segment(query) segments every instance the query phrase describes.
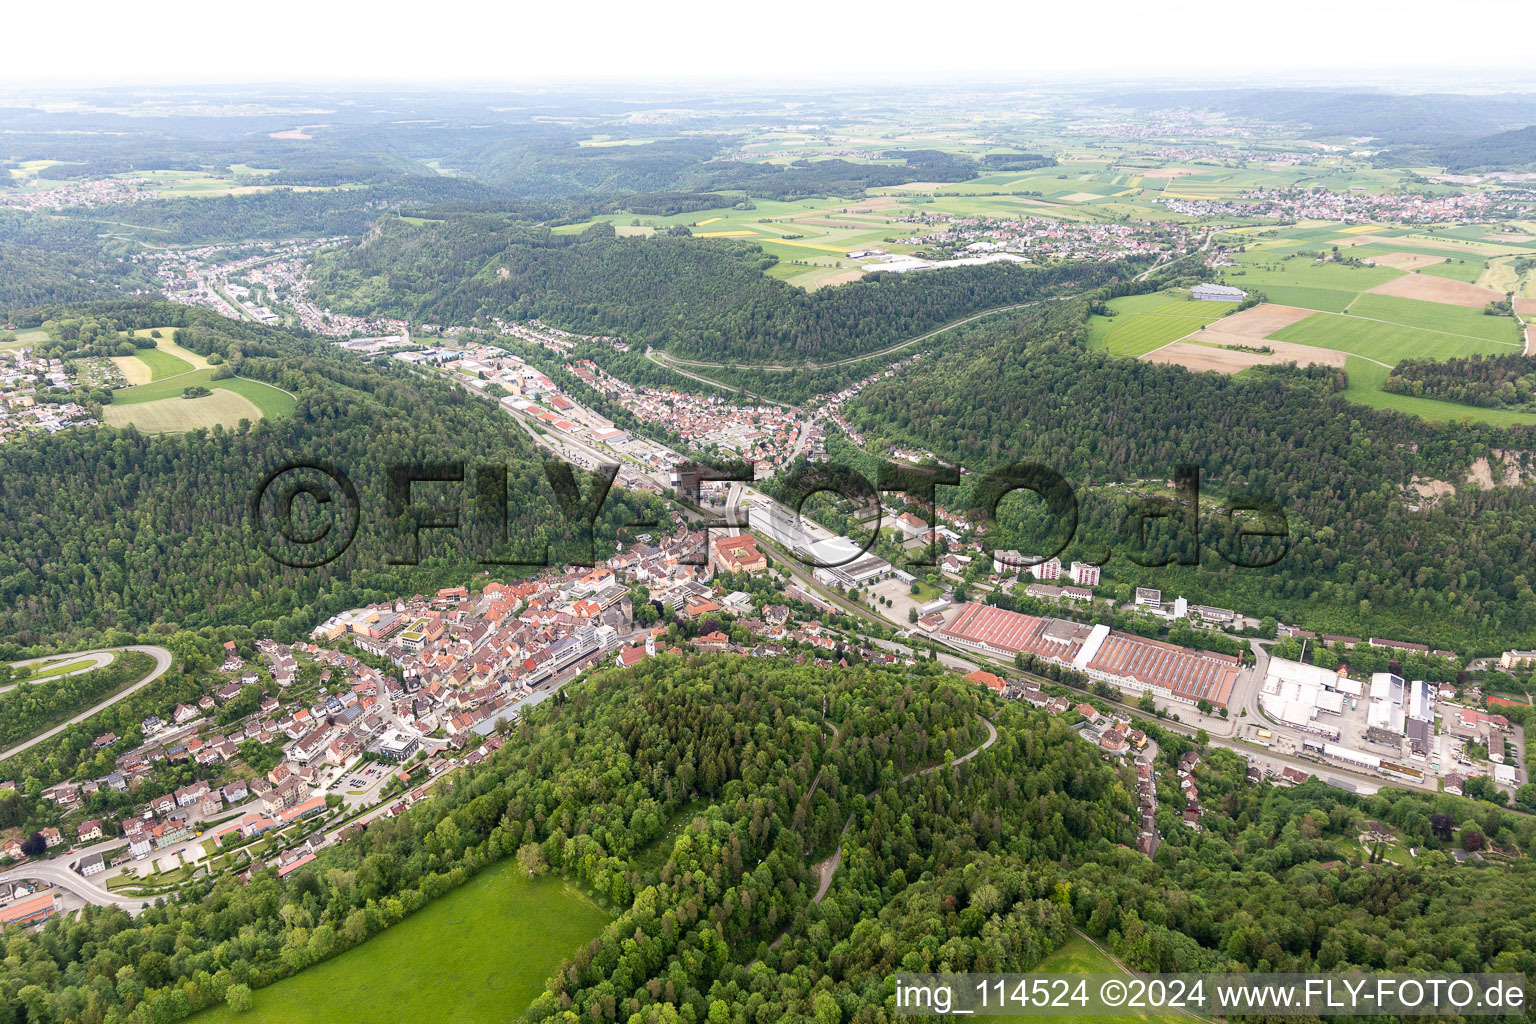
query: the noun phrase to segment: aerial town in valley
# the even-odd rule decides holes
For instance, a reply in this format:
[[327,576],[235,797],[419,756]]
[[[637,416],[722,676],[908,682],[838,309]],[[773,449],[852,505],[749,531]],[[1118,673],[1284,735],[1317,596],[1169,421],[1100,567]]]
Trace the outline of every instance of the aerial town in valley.
[[[58,811],[41,850],[23,850],[21,836],[4,837],[4,859],[62,865],[44,885],[8,881],[7,920],[34,923],[84,902],[114,902],[136,912],[192,875],[299,870],[320,851],[425,798],[501,745],[520,716],[586,673],[673,653],[784,657],[813,665],[910,663],[935,658],[973,684],[1070,718],[1079,737],[1132,773],[1142,819],[1137,848],[1151,857],[1161,840],[1158,812],[1176,790],[1173,820],[1198,831],[1202,812],[1194,760],[1181,760],[1176,778],[1159,779],[1156,747],[1138,721],[1179,722],[1246,757],[1254,777],[1289,786],[1313,777],[1362,794],[1388,784],[1449,793],[1514,792],[1526,779],[1523,735],[1477,687],[1456,684],[1463,658],[1407,640],[1322,636],[1280,623],[1268,641],[1256,616],[1106,580],[1097,564],[988,549],[983,531],[954,510],[885,503],[872,549],[793,513],[769,494],[773,478],[797,460],[824,460],[828,428],[863,446],[841,410],[868,386],[919,365],[928,350],[905,352],[864,378],[798,407],[632,384],[577,351],[629,349],[621,338],[580,335],[533,321],[485,329],[424,326],[414,339],[403,322],[339,318],[304,302],[303,256],[319,242],[184,251],[158,261],[166,292],[232,317],[267,320],[266,294],[349,352],[387,355],[421,373],[443,375],[508,414],[536,443],[584,468],[617,463],[619,484],[674,499],[674,521],[636,538],[594,567],[564,566],[530,576],[407,596],[326,617],[303,643],[228,644],[219,684],[195,704],[177,703],[143,720],[133,737],[104,734],[91,746],[105,772],[62,779],[41,793]],[[89,425],[78,406],[25,402],[23,387],[70,387],[70,372],[85,366],[115,387],[111,360],[34,361],[25,346],[0,352],[10,431]],[[754,465],[753,480],[729,484],[689,481],[690,466],[699,456],[740,457]],[[1335,669],[1303,661],[1307,643],[1339,652]],[[940,462],[931,452],[894,448],[882,453],[906,463]],[[1536,652],[1509,651],[1504,668],[1536,664]],[[905,560],[931,550],[938,562],[920,569]],[[1143,635],[1172,627],[1180,643]],[[1224,285],[1201,285],[1225,301]]]
[[[0,1024],[520,1021],[530,1024],[890,1024],[938,1007],[936,978],[1035,977],[1533,975],[1536,913],[1536,585],[1526,563],[1536,523],[1536,83],[1509,46],[1511,70],[1363,85],[1275,85],[1288,64],[1241,87],[1140,75],[1125,58],[1153,51],[1159,25],[1212,76],[1270,41],[1244,20],[1137,16],[1123,45],[1097,20],[1090,48],[963,47],[964,74],[830,85],[563,78],[520,85],[418,86],[418,67],[481,75],[518,14],[429,10],[412,21],[407,73],[389,88],[258,81],[311,50],[329,74],[389,51],[389,18],[347,18],[347,34],[212,8],[177,30],[227,29],[206,53],[131,45],[156,19],[117,17],[113,51],[180,73],[258,53],[267,70],[230,86],[0,86],[0,514],[0,1017]],[[641,18],[620,43],[650,68],[741,57],[720,32],[742,13],[726,5],[706,19]],[[980,74],[987,61],[1097,60],[1119,49],[1100,82]],[[516,66],[618,67],[613,47],[520,46]],[[780,18],[747,17],[781,62],[827,43]],[[1323,51],[1350,34],[1311,11],[1293,19]],[[1408,29],[1383,19],[1380,54],[1402,54]],[[1252,1008],[1184,1006],[1210,1021],[1252,1017]],[[1435,36],[1489,31],[1446,15]]]
[[[289,322],[319,335],[350,338],[365,334],[403,334],[408,328],[404,321],[388,318],[346,316],[317,306],[308,296],[307,259],[317,252],[340,244],[344,238],[331,237],[273,242],[252,242],[153,252],[136,257],[150,265],[165,297],[177,302],[207,308],[231,319],[244,319],[272,325]],[[273,312],[276,304],[283,312]]]
[[1341,192],[1319,188],[1255,190],[1226,201],[1185,197],[1181,195],[1159,197],[1158,201],[1173,211],[1199,218],[1221,214],[1277,220],[1325,220],[1363,224],[1390,222],[1409,224],[1430,224],[1456,220],[1485,218],[1517,212],[1536,202],[1536,190],[1514,189],[1498,193],[1466,193],[1439,195],[1384,195],[1362,191]]
[[[794,515],[761,491],[739,484],[708,484],[684,496],[673,524],[637,538],[594,567],[562,566],[507,582],[484,581],[353,609],[320,621],[304,643],[226,644],[219,685],[195,703],[177,703],[143,720],[132,736],[100,735],[90,751],[103,772],[65,779],[41,791],[58,814],[36,853],[9,836],[0,851],[9,861],[57,864],[44,887],[7,881],[6,920],[40,921],[38,896],[47,895],[50,914],[89,902],[115,902],[136,912],[192,873],[246,873],[268,864],[282,876],[311,862],[318,850],[357,835],[374,818],[396,815],[501,745],[520,716],[587,672],[686,652],[791,658],[803,664],[898,663],[936,657],[973,684],[1070,718],[1082,738],[1133,773],[1143,820],[1137,847],[1150,856],[1159,844],[1156,748],[1137,721],[1183,722],[1247,757],[1255,777],[1290,786],[1314,776],[1360,793],[1395,784],[1458,793],[1487,785],[1508,793],[1525,782],[1523,735],[1472,690],[1383,671],[1328,669],[1274,655],[1253,638],[1248,616],[1139,588],[1122,609],[1135,622],[1172,622],[1193,627],[1198,646],[1181,646],[1070,614],[1115,606],[1096,565],[996,551],[991,559],[957,516],[935,529],[911,513],[887,507],[893,539],[911,553],[936,543],[943,551],[939,597],[925,599],[916,571],[871,553],[843,565],[812,568],[801,557],[858,546]],[[1453,653],[1381,638],[1320,637],[1281,625],[1282,644],[1319,642],[1383,656],[1412,655],[1456,665]],[[1065,617],[1025,614],[959,595],[966,588],[979,595],[1023,594],[1058,606]],[[1177,821],[1198,830],[1201,809],[1193,762],[1179,764]],[[701,525],[700,513],[728,500],[745,513],[746,529]],[[1536,651],[1505,654],[1506,667],[1536,663]]]
[[[0,444],[36,431],[52,433],[68,427],[93,426],[98,422],[82,403],[73,399],[71,392],[79,379],[74,364],[34,355],[34,348],[18,346],[7,350],[0,350]],[[93,365],[80,368],[86,375],[94,373],[107,377],[113,371],[105,359],[91,361]]]

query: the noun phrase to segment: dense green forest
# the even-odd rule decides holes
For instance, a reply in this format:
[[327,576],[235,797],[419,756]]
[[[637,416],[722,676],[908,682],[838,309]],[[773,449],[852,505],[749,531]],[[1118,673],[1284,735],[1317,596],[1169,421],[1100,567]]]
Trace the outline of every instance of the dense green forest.
[[940,273],[876,275],[855,284],[808,293],[762,274],[775,259],[752,244],[726,239],[617,237],[609,225],[595,225],[579,235],[556,235],[545,228],[465,216],[419,226],[387,217],[367,240],[319,259],[314,276],[317,296],[339,312],[385,313],[431,323],[466,323],[494,316],[510,319],[538,318],[581,333],[622,335],[634,346],[654,345],[680,356],[748,362],[839,358],[878,350],[973,312],[1048,297],[1068,288],[1104,284],[1130,273],[1119,264],[1075,263],[1036,267],[997,264],[959,268]]
[[1392,149],[1380,155],[1378,163],[1390,162],[1394,166],[1443,166],[1450,170],[1460,172],[1496,169],[1522,169],[1536,164],[1536,124],[1467,140],[1459,140],[1432,147]]
[[[867,188],[897,185],[915,181],[964,181],[978,174],[977,161],[933,150],[896,150],[880,153],[880,162],[839,159],[799,160],[785,164],[721,158],[739,138],[729,134],[667,138],[635,136],[622,146],[583,146],[586,130],[550,125],[499,125],[494,132],[466,131],[456,126],[435,134],[431,142],[446,151],[445,162],[471,176],[522,198],[542,199],[567,196],[659,192],[677,190],[701,192],[732,190],[751,196],[781,199],[820,195],[855,195]],[[378,136],[367,141],[414,151],[422,142],[399,135]]]
[[[486,765],[393,820],[382,819],[284,881],[262,869],[249,881],[192,881],[182,900],[133,918],[101,906],[4,937],[0,1005],[10,1021],[163,1023],[266,984],[366,940],[501,858],[516,856],[520,867],[565,875],[620,912],[614,923],[568,958],[527,1010],[526,1020],[753,1021],[890,1021],[890,978],[896,971],[1026,971],[1079,928],[1106,942],[1135,967],[1166,969],[1532,970],[1529,861],[1505,859],[1482,868],[1452,868],[1434,836],[1413,867],[1340,861],[1335,849],[1367,815],[1404,829],[1493,828],[1488,838],[1506,849],[1532,842],[1530,820],[1463,799],[1394,793],[1363,799],[1315,784],[1285,792],[1251,786],[1218,757],[1199,776],[1210,793],[1212,828],[1170,838],[1150,861],[1125,846],[1135,833],[1129,771],[1109,766],[1059,718],[1002,701],[935,669],[825,671],[746,659],[657,657],[630,671],[604,670],[522,721]],[[811,866],[840,844],[844,857],[822,901]],[[681,821],[664,862],[640,856]],[[998,740],[964,763],[945,765],[986,742],[988,719]],[[1168,760],[1189,743],[1163,735]]]
[[[525,555],[590,560],[593,551],[581,514],[566,515],[530,442],[493,404],[387,358],[365,361],[317,339],[233,321],[200,310],[166,304],[126,303],[37,311],[33,319],[105,318],[124,328],[176,327],[180,343],[205,355],[217,353],[233,372],[278,386],[298,396],[293,416],[261,420],[249,429],[148,436],[127,428],[74,430],[0,446],[0,515],[13,526],[0,546],[0,634],[25,644],[53,636],[84,638],[115,626],[136,631],[157,623],[195,626],[240,623],[260,635],[297,636],[337,609],[466,580],[485,560]],[[268,472],[307,458],[327,460],[349,476],[358,491],[360,510],[356,539],[344,555],[320,569],[286,568],[269,559],[248,513],[248,502]],[[385,556],[400,554],[409,527],[389,512],[388,466],[453,462],[507,467],[507,539],[492,546],[468,489],[476,483],[432,485],[415,503],[461,503],[466,530],[426,532],[419,566],[390,565]],[[596,536],[610,541],[620,526],[663,514],[655,502],[612,493],[595,521]],[[581,495],[593,493],[583,478]]]
[[98,225],[107,220],[116,233],[131,233],[142,241],[158,244],[204,244],[252,239],[275,240],[302,236],[358,235],[364,233],[383,209],[404,206],[498,201],[502,193],[466,179],[446,177],[391,177],[367,187],[299,191],[289,188],[236,195],[161,199],[116,206],[106,213],[89,209],[64,210],[65,216]]
[[1536,408],[1536,359],[1524,355],[1463,357],[1440,361],[1406,359],[1394,368],[1383,385],[1383,389],[1396,393],[1433,398],[1486,408],[1525,409]]
[[0,210],[0,300],[0,312],[48,304],[114,298],[152,284],[150,275],[143,267],[123,259],[139,249],[138,245],[121,239],[101,238],[96,225]]
[[[1231,377],[1086,352],[1081,305],[1063,303],[976,322],[931,359],[866,390],[848,416],[869,439],[920,445],[979,474],[1018,462],[1042,462],[1078,488],[1082,519],[1074,554],[1116,553],[1108,571],[1197,601],[1275,617],[1324,632],[1409,639],[1458,650],[1488,653],[1536,642],[1536,599],[1528,554],[1536,537],[1536,520],[1526,487],[1469,488],[1426,502],[1409,488],[1416,477],[1462,484],[1474,460],[1496,450],[1529,451],[1536,442],[1530,429],[1428,423],[1404,414],[1361,407],[1301,376]],[[1133,517],[1143,490],[1160,490],[1179,464],[1200,466],[1204,513],[1201,518],[1202,567],[1147,568],[1125,560],[1132,554],[1147,563],[1194,557],[1188,534],[1154,529],[1141,545]],[[1217,512],[1221,502],[1245,491],[1277,501],[1289,520],[1290,540],[1279,563],[1263,569],[1233,567],[1215,553],[1219,544],[1234,552],[1233,518]],[[1038,549],[1055,537],[1019,498],[1003,505],[1004,534],[988,538],[995,548]],[[972,487],[940,498],[963,508],[978,503]]]
[[1282,88],[1228,88],[1128,93],[1109,98],[1114,105],[1149,110],[1171,107],[1192,107],[1297,127],[1310,137],[1370,135],[1401,143],[1461,141],[1471,133],[1500,131],[1509,125],[1536,122],[1536,100],[1521,92],[1478,95],[1443,93],[1396,94],[1358,90]]

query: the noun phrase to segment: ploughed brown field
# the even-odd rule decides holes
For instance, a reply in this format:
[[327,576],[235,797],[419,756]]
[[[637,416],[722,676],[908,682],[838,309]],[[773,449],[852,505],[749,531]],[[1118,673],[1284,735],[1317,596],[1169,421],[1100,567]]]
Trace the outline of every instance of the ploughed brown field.
[[1422,267],[1439,264],[1445,261],[1444,257],[1423,253],[1394,252],[1383,256],[1375,257],[1374,260],[1377,265],[1408,271],[1413,271]]
[[[1345,353],[1334,350],[1218,332],[1203,331],[1199,333],[1204,345],[1190,340],[1174,342],[1141,358],[1150,362],[1180,365],[1194,371],[1212,370],[1230,375],[1253,366],[1295,362],[1301,365],[1316,363],[1337,367],[1345,366]],[[1273,349],[1272,354],[1210,347],[1218,344],[1238,344],[1256,347],[1263,345]]]
[[1490,302],[1504,300],[1504,295],[1472,284],[1444,278],[1417,274],[1408,274],[1367,290],[1367,294],[1377,294],[1481,309]]

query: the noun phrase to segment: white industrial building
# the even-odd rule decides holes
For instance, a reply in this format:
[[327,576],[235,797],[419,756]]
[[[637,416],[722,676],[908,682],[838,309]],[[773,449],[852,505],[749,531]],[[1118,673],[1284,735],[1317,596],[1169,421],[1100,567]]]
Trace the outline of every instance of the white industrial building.
[[1401,735],[1404,731],[1405,715],[1403,707],[1405,690],[1404,679],[1389,672],[1377,672],[1372,675],[1369,694],[1370,701],[1367,716],[1368,727],[1387,731]]
[[1345,695],[1339,688],[1341,681],[1346,682],[1336,671],[1285,659],[1271,658],[1260,694],[1261,704],[1266,712],[1287,724],[1319,733],[1330,738],[1339,738],[1337,728],[1317,721],[1319,712],[1337,715],[1342,713]]
[[1203,283],[1193,287],[1191,291],[1194,298],[1198,300],[1205,301],[1240,302],[1248,296],[1242,289],[1224,285],[1208,283]]
[[1374,770],[1379,770],[1383,763],[1381,758],[1375,755],[1355,750],[1332,743],[1324,744],[1324,755],[1355,766],[1368,768]]

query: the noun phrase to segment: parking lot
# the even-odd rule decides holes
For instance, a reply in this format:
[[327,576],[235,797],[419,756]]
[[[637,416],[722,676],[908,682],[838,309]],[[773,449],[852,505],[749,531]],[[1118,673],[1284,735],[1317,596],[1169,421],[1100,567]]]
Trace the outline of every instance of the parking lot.
[[340,781],[340,788],[346,792],[354,792],[363,791],[378,785],[386,775],[386,770],[384,766],[374,763],[360,765]]

